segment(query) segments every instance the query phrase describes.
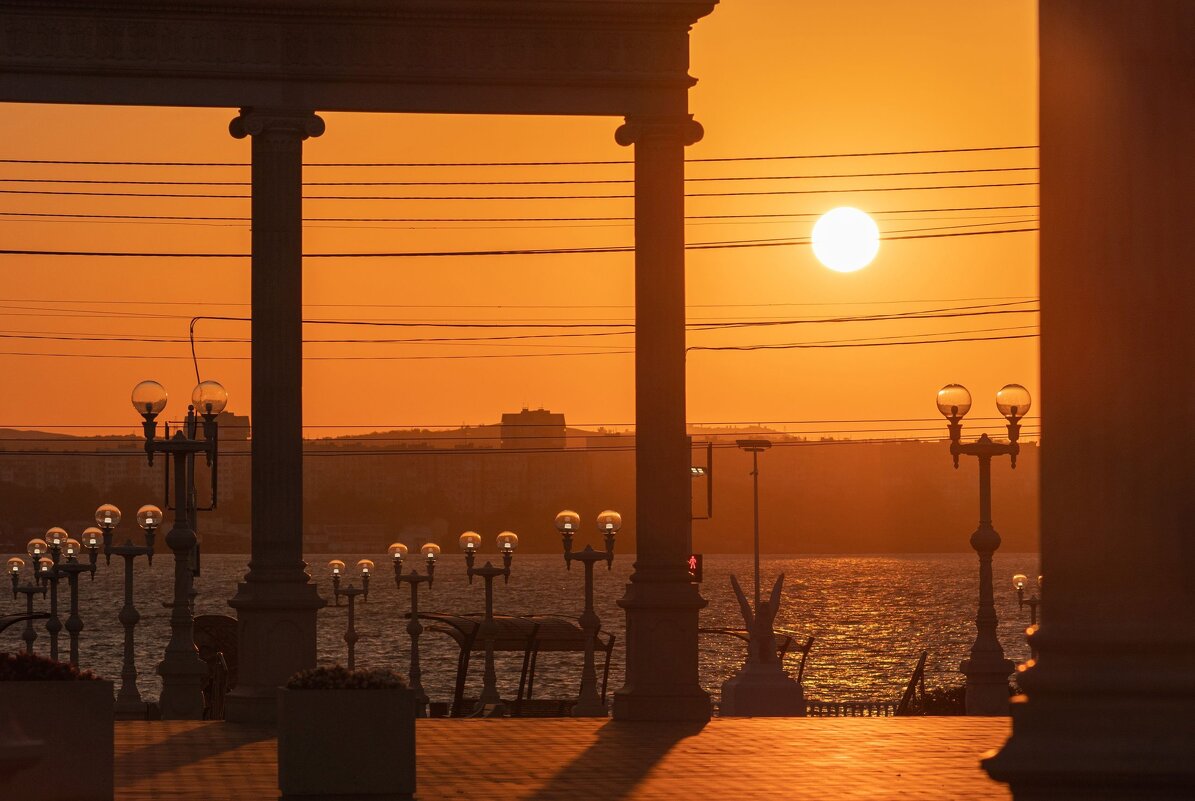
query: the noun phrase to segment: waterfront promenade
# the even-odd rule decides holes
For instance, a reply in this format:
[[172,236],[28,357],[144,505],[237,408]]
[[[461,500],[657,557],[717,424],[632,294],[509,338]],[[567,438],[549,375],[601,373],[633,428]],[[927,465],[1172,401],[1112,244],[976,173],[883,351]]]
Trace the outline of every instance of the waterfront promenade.
[[[858,799],[925,801],[1010,799],[1007,787],[990,781],[978,766],[979,755],[1002,744],[1009,732],[1008,718],[933,717],[929,718],[860,718],[716,719],[703,726],[562,719],[449,720],[423,719],[417,723],[418,779],[417,799],[494,799],[498,801],[664,801],[674,799],[783,799],[787,801]],[[261,801],[277,798],[275,739],[272,730],[214,722],[117,722],[116,727],[116,801]],[[352,765],[328,767],[351,772]]]

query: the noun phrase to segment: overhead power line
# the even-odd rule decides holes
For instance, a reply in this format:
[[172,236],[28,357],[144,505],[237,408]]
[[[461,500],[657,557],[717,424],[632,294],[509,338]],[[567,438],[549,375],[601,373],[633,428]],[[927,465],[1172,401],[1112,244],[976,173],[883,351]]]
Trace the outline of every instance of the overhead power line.
[[[636,249],[632,246],[606,246],[600,247],[442,251],[405,251],[362,253],[303,253],[303,258],[367,259],[372,258],[433,258],[456,257],[632,253]],[[77,257],[241,259],[251,258],[250,253],[139,252],[93,251],[79,250],[0,249],[0,255]],[[806,245],[811,243],[808,237],[770,240],[739,240],[689,243],[684,246],[689,250],[709,250]],[[1037,232],[1038,228],[1021,227],[1007,229],[926,234],[892,235],[927,229],[906,229],[889,232],[883,238],[888,241],[1025,233]]]
[[[980,301],[1038,301],[1037,296],[988,296],[982,297],[827,302],[781,302],[726,304],[686,304],[686,308],[750,308],[773,307],[824,307],[967,302]],[[541,309],[561,310],[573,308],[592,309],[635,309],[633,304],[604,305],[600,304],[569,305],[563,304],[383,304],[354,302],[341,304],[331,303],[304,303],[304,308],[385,308],[408,309]],[[25,298],[0,298],[0,304],[11,303],[65,303],[95,305],[130,305],[153,306],[169,305],[190,306],[230,306],[251,307],[251,302],[146,300],[103,299]]]
[[[985,173],[1038,171],[1038,166],[1022,167],[995,167],[960,169],[850,173],[831,173],[796,175],[686,177],[684,181],[696,183],[711,182],[772,181],[896,177]],[[454,186],[522,186],[635,184],[633,177],[612,179],[497,180],[479,181],[304,181],[303,186],[326,187],[417,187]],[[251,181],[92,179],[70,178],[10,178],[0,178],[0,184],[59,184],[92,185],[168,186],[252,186]]]
[[[303,361],[400,361],[493,359],[632,355],[634,350],[616,350],[503,354],[407,355],[313,356],[303,356]],[[1038,334],[1017,335],[869,343],[843,344],[811,344],[799,345],[793,342],[773,349],[828,349],[928,345],[970,342],[990,342],[1020,339],[1037,338]],[[104,354],[84,353],[0,351],[1,356],[77,358],[96,359],[171,360],[192,360],[190,356],[150,355],[144,354]],[[749,350],[772,349],[761,346],[692,346],[687,350]],[[250,361],[250,356],[204,356],[205,361]]]
[[[877,192],[929,191],[1026,187],[1039,185],[1036,181],[953,184],[898,187],[878,187],[710,192],[685,192],[685,198],[716,197],[786,196]],[[549,201],[574,200],[627,200],[635,198],[635,194],[576,194],[572,195],[317,195],[305,195],[303,200],[371,201]],[[127,192],[84,190],[44,190],[0,189],[0,194],[19,195],[113,197],[174,199],[251,199],[251,194]]]
[[[629,222],[635,219],[633,215],[608,215],[602,216],[546,217],[306,217],[303,222],[390,223],[460,223],[545,222]],[[251,216],[153,215],[0,211],[0,217],[36,217],[78,219],[145,220],[175,221],[252,222]],[[969,206],[923,209],[899,209],[870,211],[874,215],[937,213],[972,211],[994,211],[1037,210],[1039,204],[1013,204],[992,206]],[[779,219],[820,217],[824,212],[791,212],[783,213],[686,215],[685,220]]]
[[[1039,145],[1010,145],[981,147],[805,154],[687,158],[686,163],[712,163],[798,160],[892,156],[911,156],[966,153],[1036,150]],[[305,167],[525,167],[558,166],[633,165],[633,159],[611,160],[508,161],[470,162],[307,162]],[[249,167],[249,162],[177,161],[89,160],[10,159],[0,159],[1,163],[97,166]]]

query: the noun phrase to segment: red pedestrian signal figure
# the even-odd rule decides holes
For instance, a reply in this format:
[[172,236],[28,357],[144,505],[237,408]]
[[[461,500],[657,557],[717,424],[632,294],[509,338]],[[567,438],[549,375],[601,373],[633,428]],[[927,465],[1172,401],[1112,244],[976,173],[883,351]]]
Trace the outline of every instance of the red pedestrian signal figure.
[[688,571],[692,577],[692,581],[698,583],[702,582],[703,566],[703,559],[702,554],[690,554],[688,561]]

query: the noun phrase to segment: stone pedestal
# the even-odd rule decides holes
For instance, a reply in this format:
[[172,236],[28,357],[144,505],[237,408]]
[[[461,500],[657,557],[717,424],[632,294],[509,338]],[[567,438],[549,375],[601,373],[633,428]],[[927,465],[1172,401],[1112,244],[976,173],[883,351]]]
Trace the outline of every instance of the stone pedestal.
[[805,703],[803,689],[799,683],[787,675],[779,663],[763,664],[749,661],[735,676],[723,683],[720,710],[721,716],[805,716]]
[[308,111],[244,108],[229,126],[233,137],[252,137],[252,459],[252,532],[250,569],[230,605],[238,611],[239,653],[238,685],[226,699],[226,720],[237,722],[272,721],[276,714],[275,691],[291,674],[316,665],[316,611],[325,604],[311,583],[302,556],[302,141],[323,132],[323,120]]
[[1044,578],[1041,625],[1031,640],[1039,658],[1018,678],[1027,695],[1013,704],[1013,737],[983,764],[991,776],[1009,784],[1017,799],[1195,799],[1195,544],[1191,457],[1195,450],[1195,335],[1195,278],[1188,234],[1195,201],[1195,91],[1195,5],[1186,0],[1133,3],[1105,0],[1044,0],[1040,5],[1041,105],[1041,259],[1043,442],[1041,461],[1041,565]]

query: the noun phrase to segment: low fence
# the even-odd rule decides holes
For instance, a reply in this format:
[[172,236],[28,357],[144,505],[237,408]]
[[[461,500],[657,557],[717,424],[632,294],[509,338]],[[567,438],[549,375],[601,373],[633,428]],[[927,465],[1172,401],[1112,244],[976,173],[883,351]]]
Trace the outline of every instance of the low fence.
[[812,717],[884,717],[897,716],[900,705],[898,702],[890,701],[833,702],[829,701],[806,700],[806,715]]

